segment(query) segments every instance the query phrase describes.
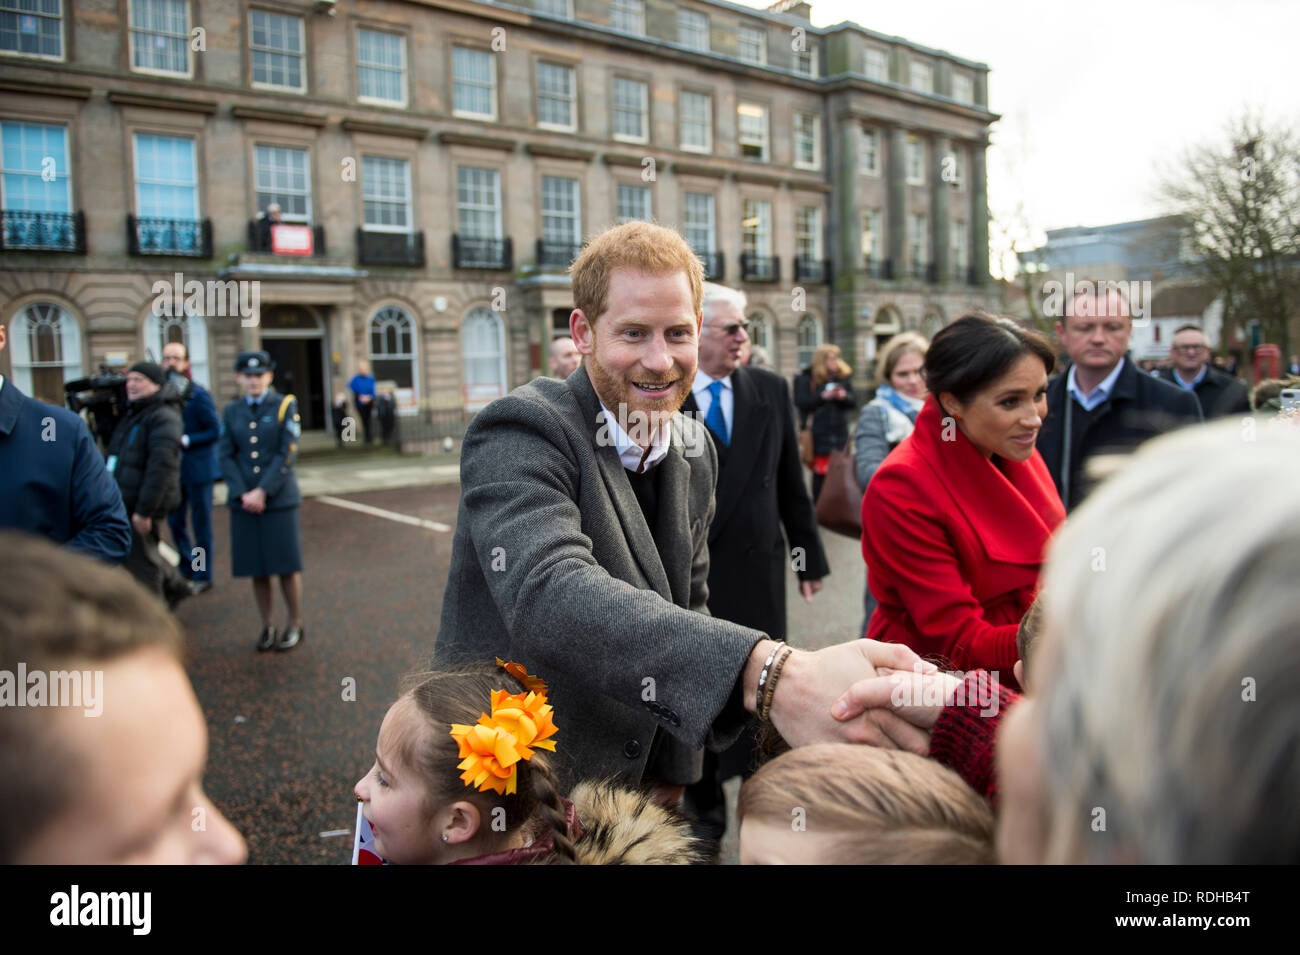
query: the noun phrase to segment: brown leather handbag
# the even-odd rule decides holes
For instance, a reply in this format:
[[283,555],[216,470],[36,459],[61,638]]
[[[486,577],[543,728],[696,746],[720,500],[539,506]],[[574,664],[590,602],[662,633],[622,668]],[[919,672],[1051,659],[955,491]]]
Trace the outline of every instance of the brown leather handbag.
[[819,525],[833,532],[858,539],[862,536],[861,513],[863,492],[857,483],[855,469],[855,456],[851,446],[831,453],[827,473],[816,504],[816,515]]

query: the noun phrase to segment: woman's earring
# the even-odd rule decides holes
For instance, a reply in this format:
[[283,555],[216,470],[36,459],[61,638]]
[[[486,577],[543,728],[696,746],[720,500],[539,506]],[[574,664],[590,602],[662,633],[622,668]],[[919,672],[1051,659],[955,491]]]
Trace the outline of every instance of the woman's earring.
[[445,832],[441,835],[441,839],[444,843],[448,842],[448,836]]

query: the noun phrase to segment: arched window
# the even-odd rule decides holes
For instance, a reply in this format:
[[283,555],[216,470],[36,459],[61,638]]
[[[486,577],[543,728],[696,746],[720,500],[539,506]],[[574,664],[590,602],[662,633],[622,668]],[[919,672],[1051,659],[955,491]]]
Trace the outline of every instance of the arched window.
[[211,388],[209,358],[205,318],[194,312],[183,316],[156,315],[152,311],[145,317],[145,348],[155,361],[161,362],[162,350],[165,345],[172,343],[180,343],[184,345],[189,358],[191,375],[194,381],[206,388]]
[[942,316],[935,312],[931,312],[921,321],[920,331],[928,340],[932,340],[935,334],[945,325]]
[[371,318],[369,326],[369,351],[372,374],[379,381],[393,381],[399,389],[416,389],[414,331],[415,325],[410,315],[400,308],[390,306],[381,309]]
[[506,364],[504,327],[499,315],[488,308],[479,307],[473,310],[464,319],[461,330],[463,365],[463,392],[466,410],[479,410],[493,400],[506,394]]
[[797,351],[796,355],[798,368],[801,370],[811,365],[814,351],[822,344],[822,329],[820,321],[810,313],[804,313],[799,322],[797,336]]
[[754,347],[761,348],[766,355],[768,368],[776,370],[776,354],[772,342],[772,335],[768,319],[763,313],[755,312],[748,316],[749,324],[749,336]]
[[9,330],[9,346],[12,350],[12,367],[15,385],[26,394],[48,403],[61,406],[65,405],[63,382],[81,377],[84,373],[82,362],[80,332],[76,319],[67,311],[54,303],[42,302],[30,305],[15,316]]

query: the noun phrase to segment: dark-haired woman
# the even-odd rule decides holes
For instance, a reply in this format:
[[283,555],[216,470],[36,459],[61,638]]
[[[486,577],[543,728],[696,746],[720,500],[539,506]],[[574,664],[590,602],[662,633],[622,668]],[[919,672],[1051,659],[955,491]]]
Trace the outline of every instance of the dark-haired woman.
[[865,636],[875,640],[904,643],[920,655],[950,668],[996,670],[1004,683],[1015,689],[1016,627],[1034,599],[1045,545],[1065,514],[1054,484],[1034,445],[1046,411],[1046,383],[1055,358],[1044,338],[1007,320],[969,314],[936,333],[924,360],[929,395],[916,421],[915,430],[875,472],[863,502],[863,553],[868,566],[868,584],[878,603]]

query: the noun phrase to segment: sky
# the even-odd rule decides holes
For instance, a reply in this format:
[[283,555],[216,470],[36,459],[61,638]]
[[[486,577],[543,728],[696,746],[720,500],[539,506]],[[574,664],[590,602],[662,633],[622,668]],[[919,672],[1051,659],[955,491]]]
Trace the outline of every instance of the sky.
[[[1225,140],[1227,122],[1250,109],[1268,120],[1300,129],[1300,67],[1295,49],[1300,37],[1300,0],[990,0],[984,3],[933,0],[872,3],[865,0],[811,0],[813,25],[826,27],[846,20],[989,66],[989,109],[1003,117],[992,126],[988,163],[990,213],[1020,236],[1021,248],[1043,241],[1046,229],[1127,221],[1165,214],[1156,192],[1161,176],[1173,172],[1187,147]],[[991,231],[993,270],[998,275],[1000,253],[1009,243],[996,226]],[[759,10],[769,5],[765,0],[738,0]]]

